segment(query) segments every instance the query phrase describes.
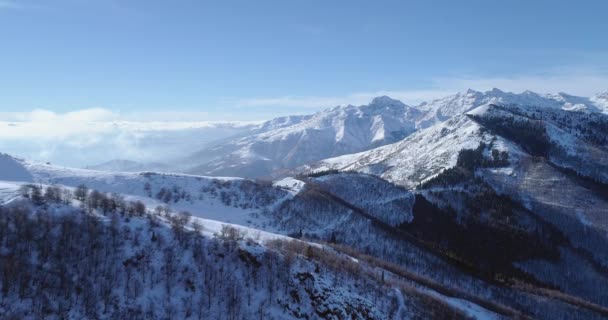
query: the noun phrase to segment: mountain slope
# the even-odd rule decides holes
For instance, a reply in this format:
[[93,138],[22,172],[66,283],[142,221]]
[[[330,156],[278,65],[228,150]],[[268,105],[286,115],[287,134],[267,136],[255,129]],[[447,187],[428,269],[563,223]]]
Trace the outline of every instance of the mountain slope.
[[[449,297],[431,287],[420,286],[367,262],[357,260],[326,246],[265,234],[237,226],[220,225],[213,222],[171,212],[159,214],[150,209],[131,211],[135,203],[112,203],[112,211],[91,201],[95,191],[78,200],[59,188],[60,199],[47,193],[40,199],[31,194],[0,204],[1,275],[0,282],[3,297],[0,301],[0,311],[6,318],[86,318],[109,319],[171,318],[196,319],[242,318],[287,319],[317,318],[334,319],[440,318],[464,318],[471,314],[497,320],[500,316],[474,303]],[[18,193],[18,184],[12,189]]]
[[289,169],[326,158],[364,151],[401,140],[417,130],[423,129],[445,121],[454,116],[462,114],[482,105],[492,103],[509,105],[514,104],[589,113],[605,111],[606,99],[601,95],[591,98],[579,97],[564,93],[552,94],[540,94],[529,91],[517,94],[494,89],[486,92],[470,90],[411,107],[387,97],[377,97],[369,105],[337,107],[325,110],[309,116],[285,117],[268,121],[252,134],[232,138],[200,151],[187,158],[183,163],[199,163],[192,168],[185,170],[189,173],[217,176],[240,176],[245,177],[284,176]]
[[608,91],[602,93],[600,93],[591,98],[591,99],[595,104],[598,108],[600,108],[603,112],[608,114]]
[[[28,169],[35,181],[77,186],[83,183],[107,192],[121,192],[126,201],[142,201],[151,213],[163,215],[165,205],[176,210],[189,210],[208,229],[218,232],[222,224],[228,222],[254,227],[260,231],[234,226],[265,237],[282,238],[286,235],[328,243],[333,248],[356,259],[339,260],[341,266],[350,261],[363,261],[370,264],[376,279],[390,279],[394,273],[416,287],[422,286],[440,297],[442,301],[453,303],[462,311],[462,305],[477,305],[488,311],[507,317],[527,315],[537,318],[600,318],[604,313],[604,295],[594,295],[598,288],[589,286],[590,280],[601,287],[604,283],[603,275],[588,271],[583,279],[576,279],[587,291],[568,288],[564,291],[551,291],[551,283],[570,286],[573,282],[560,276],[551,279],[535,280],[544,270],[529,269],[534,278],[521,273],[515,264],[533,258],[543,266],[557,262],[566,263],[558,268],[589,266],[578,256],[566,261],[555,258],[555,250],[559,250],[561,242],[553,243],[554,231],[534,220],[537,225],[533,228],[527,224],[525,207],[515,209],[514,214],[524,219],[506,231],[486,222],[473,227],[468,224],[461,225],[449,212],[428,204],[433,195],[415,195],[402,187],[373,176],[351,173],[334,174],[298,179],[288,178],[271,184],[261,184],[245,179],[217,179],[205,177],[152,173],[112,173],[78,169],[60,168],[45,164],[12,159]],[[527,288],[513,287],[497,279],[498,275],[526,283]],[[520,235],[517,230],[520,226],[548,234],[548,239],[539,238],[533,233]],[[98,200],[84,203],[112,209],[101,196],[91,192]],[[513,249],[522,246],[522,242],[538,243],[519,254]],[[500,246],[505,254],[500,260],[491,254]],[[6,195],[6,199],[14,199],[5,188],[0,186],[0,195]],[[327,297],[333,299],[340,296],[340,292],[330,292]],[[380,311],[381,314],[396,312],[404,315],[411,311]],[[433,235],[458,236],[454,238],[433,238]],[[109,199],[120,201],[121,197],[109,194]],[[319,252],[319,257],[332,257],[326,252]],[[299,254],[307,255],[307,248],[300,248]],[[519,268],[538,268],[527,263]],[[165,194],[170,194],[169,201],[165,202]],[[290,244],[279,248],[295,248]]]
[[372,147],[396,141],[408,135],[415,130],[414,120],[419,114],[418,110],[411,108],[396,100],[385,97],[377,97],[369,105],[338,107],[325,110],[292,125],[281,127],[254,135],[234,140],[222,145],[199,152],[205,161],[211,155],[217,158],[193,168],[190,173],[209,175],[221,175],[258,177],[268,175],[273,171],[292,167],[333,156],[366,150]]
[[513,104],[540,107],[554,109],[561,109],[570,111],[597,112],[605,111],[601,99],[581,97],[570,95],[565,93],[551,94],[541,94],[530,91],[525,91],[518,94],[516,93],[506,92],[495,88],[489,91],[481,92],[470,89],[464,92],[420,104],[416,107],[425,113],[417,120],[417,126],[423,128],[442,122],[453,116],[467,112],[482,105],[491,103],[511,105]]
[[316,164],[300,168],[301,171],[312,170],[320,171],[333,169],[362,171],[379,175],[391,181],[411,188],[446,169],[456,165],[458,154],[461,149],[475,149],[480,143],[491,144],[499,152],[508,152],[510,159],[515,160],[522,156],[541,156],[548,157],[551,163],[560,167],[572,169],[580,174],[607,182],[608,160],[606,129],[608,125],[608,117],[598,113],[574,113],[562,110],[537,107],[504,106],[489,104],[477,108],[466,114],[457,115],[442,123],[417,132],[399,142],[356,154],[327,159]]
[[[541,238],[554,237],[545,249],[538,249],[538,253],[548,254],[545,262],[530,256],[519,256],[522,250],[513,248],[513,260],[496,264],[491,271],[512,263],[542,282],[558,286],[567,292],[585,297],[603,305],[608,301],[600,288],[605,285],[608,274],[608,255],[601,248],[608,245],[608,187],[606,176],[608,161],[608,117],[598,113],[581,113],[543,107],[506,106],[490,104],[479,107],[464,115],[458,115],[440,124],[418,132],[399,142],[361,153],[324,160],[315,166],[301,168],[318,172],[329,170],[352,170],[372,173],[408,188],[414,188],[429,201],[451,215],[478,237],[489,235],[488,242],[502,234],[508,238],[515,234],[528,234],[538,238],[538,227],[547,228],[539,233]],[[451,239],[438,240],[431,237],[428,241],[438,241],[457,251],[465,247],[475,246],[475,242],[456,246],[466,232],[458,229]],[[587,270],[575,279],[565,281],[561,276],[577,269]],[[419,225],[410,230],[423,238],[427,237]],[[466,259],[493,256],[490,251]],[[517,239],[504,240],[503,244],[515,244]],[[414,211],[413,225],[419,224]],[[503,246],[503,257],[510,256]],[[446,228],[439,221],[437,227]]]

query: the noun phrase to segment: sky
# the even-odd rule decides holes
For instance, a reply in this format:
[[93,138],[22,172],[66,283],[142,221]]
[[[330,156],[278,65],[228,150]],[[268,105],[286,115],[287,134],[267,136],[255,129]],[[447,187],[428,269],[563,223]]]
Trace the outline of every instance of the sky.
[[41,117],[61,119],[80,113],[99,120],[121,119],[135,121],[169,120],[178,121],[261,120],[280,115],[309,113],[340,104],[364,104],[375,96],[385,94],[413,104],[467,89],[488,90],[494,87],[509,91],[520,92],[527,89],[545,93],[564,91],[573,94],[588,96],[608,89],[608,1],[476,0],[375,1],[291,0],[276,1],[130,0],[0,0],[0,119],[13,121]]

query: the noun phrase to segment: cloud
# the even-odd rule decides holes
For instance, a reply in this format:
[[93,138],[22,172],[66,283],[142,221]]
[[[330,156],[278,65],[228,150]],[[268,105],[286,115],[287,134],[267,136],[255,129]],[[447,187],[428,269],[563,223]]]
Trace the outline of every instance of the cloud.
[[41,109],[25,112],[0,112],[0,152],[7,152],[24,158],[48,161],[70,166],[82,166],[100,163],[113,159],[127,159],[139,161],[163,161],[180,157],[202,148],[207,143],[239,133],[250,123],[244,122],[235,123],[202,121],[192,121],[193,113],[183,112],[181,116],[188,121],[169,120],[168,116],[178,117],[180,112],[140,114],[131,113],[124,114],[101,108],[94,108],[62,113]]
[[13,117],[15,121],[47,122],[81,123],[86,122],[99,122],[112,121],[118,119],[118,114],[106,109],[100,108],[92,108],[69,112],[62,114],[47,110],[42,109],[38,109],[28,112],[13,113]]

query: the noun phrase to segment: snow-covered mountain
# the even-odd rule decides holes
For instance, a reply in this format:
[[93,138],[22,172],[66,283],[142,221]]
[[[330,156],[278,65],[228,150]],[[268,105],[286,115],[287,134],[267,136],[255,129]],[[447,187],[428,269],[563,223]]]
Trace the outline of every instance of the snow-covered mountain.
[[[441,317],[446,318],[464,318],[472,316],[482,316],[489,319],[497,318],[501,315],[477,301],[468,301],[439,286],[417,283],[397,273],[398,269],[387,270],[372,261],[363,261],[327,246],[204,219],[190,217],[186,214],[169,211],[162,212],[96,193],[76,196],[68,189],[43,186],[0,183],[1,195],[12,193],[9,198],[0,198],[0,240],[3,244],[0,268],[3,297],[0,303],[0,311],[5,318],[44,318],[48,317],[118,319],[150,318],[214,319],[243,318],[282,319],[323,318],[330,319],[388,319]],[[95,199],[102,199],[115,209],[99,204]]]
[[[365,106],[335,107],[311,116],[284,117],[269,121],[206,151],[205,156],[226,161],[217,170],[230,163],[240,173],[262,166],[266,172],[301,165],[287,177],[273,182],[250,179],[153,172],[117,172],[69,168],[0,154],[0,259],[17,262],[0,263],[0,287],[6,294],[0,302],[0,314],[36,317],[44,311],[66,317],[135,317],[142,312],[155,319],[168,313],[197,318],[204,310],[210,319],[228,313],[268,318],[396,319],[407,318],[482,318],[601,319],[608,316],[608,233],[608,116],[597,111],[605,94],[588,99],[564,95],[515,94],[494,90],[484,93],[471,91],[413,108],[384,96]],[[43,289],[57,304],[38,299],[41,281],[63,284]],[[345,146],[360,151],[318,161],[313,154],[347,152]],[[71,249],[65,260],[54,249],[64,246]],[[107,272],[115,275],[116,284],[105,281]],[[80,293],[66,297],[61,288]],[[112,295],[99,287],[116,289]],[[104,245],[90,245],[91,239]],[[224,158],[225,151],[235,158]]]
[[599,93],[590,99],[596,106],[602,110],[602,112],[608,114],[608,91],[601,93]]
[[489,91],[481,92],[470,89],[453,95],[423,103],[417,106],[424,114],[417,121],[417,126],[421,128],[425,128],[437,123],[442,122],[455,115],[462,114],[482,105],[491,103],[512,105],[512,104],[550,108],[555,108],[573,111],[594,112],[601,112],[606,110],[602,104],[601,99],[575,96],[566,93],[548,94],[541,94],[530,91],[525,91],[519,94],[510,92],[505,92],[495,88]]
[[[370,104],[361,106],[339,106],[322,111],[313,115],[278,118],[265,123],[251,133],[228,139],[195,153],[182,162],[186,164],[182,171],[195,174],[252,177],[281,176],[291,168],[310,163],[326,158],[359,152],[395,142],[421,129],[427,128],[485,104],[493,103],[509,105],[522,105],[587,113],[606,112],[606,94],[588,98],[575,96],[564,93],[552,94],[541,94],[529,91],[518,93],[505,92],[498,89],[482,92],[469,90],[411,107],[388,97],[376,97]],[[187,167],[193,163],[198,165]]]
[[[236,178],[213,178],[188,175],[153,173],[116,173],[67,168],[19,159],[4,155],[0,159],[3,164],[11,164],[11,171],[1,172],[0,179],[64,185],[72,188],[85,184],[88,188],[107,192],[111,201],[141,201],[151,214],[160,213],[162,222],[166,209],[176,212],[187,210],[202,224],[208,238],[220,230],[223,224],[231,223],[257,238],[282,239],[286,236],[308,239],[316,239],[349,256],[345,260],[335,259],[327,251],[318,255],[329,259],[312,263],[321,266],[313,274],[316,280],[335,273],[324,267],[326,263],[340,266],[333,280],[350,287],[348,260],[355,263],[355,270],[375,270],[376,279],[392,283],[392,276],[438,298],[434,305],[447,303],[448,309],[474,317],[509,318],[525,315],[535,318],[600,318],[608,313],[603,307],[608,299],[601,290],[606,282],[605,276],[589,268],[590,264],[603,260],[601,251],[590,257],[576,253],[571,245],[563,242],[556,231],[525,208],[513,206],[510,212],[512,225],[502,225],[500,215],[470,222],[469,210],[458,211],[456,215],[445,208],[446,195],[423,190],[416,193],[377,177],[358,173],[334,173],[283,179],[272,184]],[[597,224],[602,214],[589,214],[584,210],[565,216],[578,219],[562,225],[567,226],[562,232],[586,253],[590,245],[576,233],[578,226],[585,226],[581,221]],[[397,311],[379,305],[368,318],[389,318],[397,312],[402,318],[419,314],[424,318],[433,316],[417,309],[416,297],[402,293],[406,304],[414,308]],[[136,216],[127,213],[122,230],[130,229],[128,239],[139,239],[139,245],[128,243],[124,248],[145,246],[151,234],[143,234]],[[345,295],[337,291],[326,290],[325,298],[334,301],[337,309],[353,297],[369,299],[362,291]],[[0,183],[0,197],[14,201],[24,182]],[[493,201],[461,200],[457,203],[474,203],[482,218],[492,210]],[[175,235],[176,255],[185,257],[184,264],[188,265],[190,247],[179,244],[185,238]],[[310,310],[306,301],[290,300],[288,309],[297,308],[304,314],[315,312],[315,303]],[[85,206],[113,207],[102,195],[90,193],[97,200],[85,201]],[[280,245],[279,250],[300,250],[295,259],[311,255],[305,245],[301,250],[295,245]],[[391,289],[378,298],[401,304],[398,292]],[[240,254],[212,245],[208,251],[223,257]],[[259,261],[274,249],[257,248],[251,254]],[[505,277],[527,285],[511,287],[501,284]],[[587,270],[578,277],[563,277],[576,268]],[[602,199],[587,197],[590,202],[602,208]],[[466,190],[457,182],[446,190]],[[120,257],[120,261],[134,260],[138,251],[132,255]],[[240,268],[230,262],[226,267],[240,274]],[[605,238],[594,236],[594,245],[602,245]],[[197,297],[198,289],[178,295]],[[564,250],[567,260],[555,256],[555,251]],[[520,252],[524,242],[537,244]],[[499,258],[492,255],[499,246],[503,253]],[[275,280],[290,286],[291,280],[280,278]],[[168,297],[155,295],[159,305]],[[265,300],[269,292],[261,291],[259,299]],[[552,283],[565,287],[557,291],[553,290]],[[581,187],[570,182],[571,192]],[[218,267],[228,260],[214,260]],[[558,263],[550,273],[546,271],[553,263]],[[487,197],[493,194],[486,189],[483,194]],[[8,172],[22,172],[17,177]],[[297,288],[299,298],[305,296]],[[170,289],[182,292],[178,286]],[[212,303],[223,306],[220,300]],[[145,222],[143,230],[151,223]]]
[[[605,183],[608,182],[608,158],[606,129],[608,124],[608,116],[598,113],[582,113],[544,107],[485,104],[464,114],[458,114],[441,123],[419,131],[398,142],[363,152],[323,160],[318,163],[302,167],[299,171],[316,170],[353,170],[375,174],[399,184],[412,188],[445,170],[456,165],[459,152],[463,149],[475,149],[480,143],[491,144],[499,152],[509,152],[513,160],[525,153],[529,156],[544,156],[558,166],[574,170],[578,173]],[[507,130],[507,124],[496,130],[494,125],[503,121],[523,126],[527,125],[535,131],[525,138],[519,138],[517,134]],[[524,150],[518,143],[537,143]],[[520,134],[526,134],[527,127],[522,127]]]
[[[202,164],[195,167],[189,172],[207,175],[224,175],[257,177],[269,175],[273,171],[292,167],[334,156],[366,150],[372,147],[400,140],[415,130],[414,120],[419,116],[419,111],[389,97],[377,97],[370,104],[361,106],[341,106],[325,110],[310,116],[297,118],[294,124],[281,126],[267,131],[226,142],[221,145],[206,149],[189,158],[194,160],[202,158]],[[270,123],[286,123],[284,119],[276,119]]]
[[[512,245],[517,241],[512,236],[520,232],[539,235],[533,229],[542,226],[548,229],[539,233],[551,239],[553,248],[545,247],[532,249],[554,256],[545,262],[520,256],[521,251],[503,248],[500,253],[505,257],[512,254],[518,269],[528,272],[541,281],[559,286],[568,292],[587,297],[599,303],[608,297],[598,293],[596,283],[606,281],[608,254],[600,249],[608,244],[608,136],[608,116],[598,113],[583,113],[543,107],[487,104],[434,126],[417,132],[399,142],[360,153],[325,160],[313,166],[301,168],[305,172],[313,171],[315,176],[340,171],[372,173],[416,192],[441,209],[443,216],[436,219],[455,219],[456,223],[467,230],[451,231],[443,230],[445,221],[432,222],[433,227],[422,227],[431,217],[417,216],[416,207],[420,199],[415,200],[413,222],[407,226],[420,237],[435,241],[444,241],[452,246],[466,234],[473,233],[478,241],[503,241]],[[557,278],[580,268],[585,276],[575,279],[581,286],[577,289]],[[426,232],[447,234],[443,240],[428,236]],[[495,230],[487,234],[486,226]],[[510,240],[497,240],[504,235]],[[485,234],[489,239],[480,240]],[[487,256],[479,253],[475,257]],[[494,266],[504,265],[504,261]]]

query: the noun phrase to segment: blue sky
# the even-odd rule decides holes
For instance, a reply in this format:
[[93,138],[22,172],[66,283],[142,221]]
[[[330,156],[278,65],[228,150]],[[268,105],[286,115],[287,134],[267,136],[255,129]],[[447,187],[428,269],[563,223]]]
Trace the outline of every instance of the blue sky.
[[94,108],[102,108],[126,118],[219,120],[224,119],[264,119],[278,114],[305,113],[342,103],[363,103],[378,94],[389,94],[412,104],[471,87],[480,91],[494,87],[514,91],[529,89],[544,92],[562,91],[582,95],[608,90],[608,1],[536,1],[532,0],[438,1],[284,1],[122,0],[0,0],[0,111],[7,113],[43,109],[58,113]]

